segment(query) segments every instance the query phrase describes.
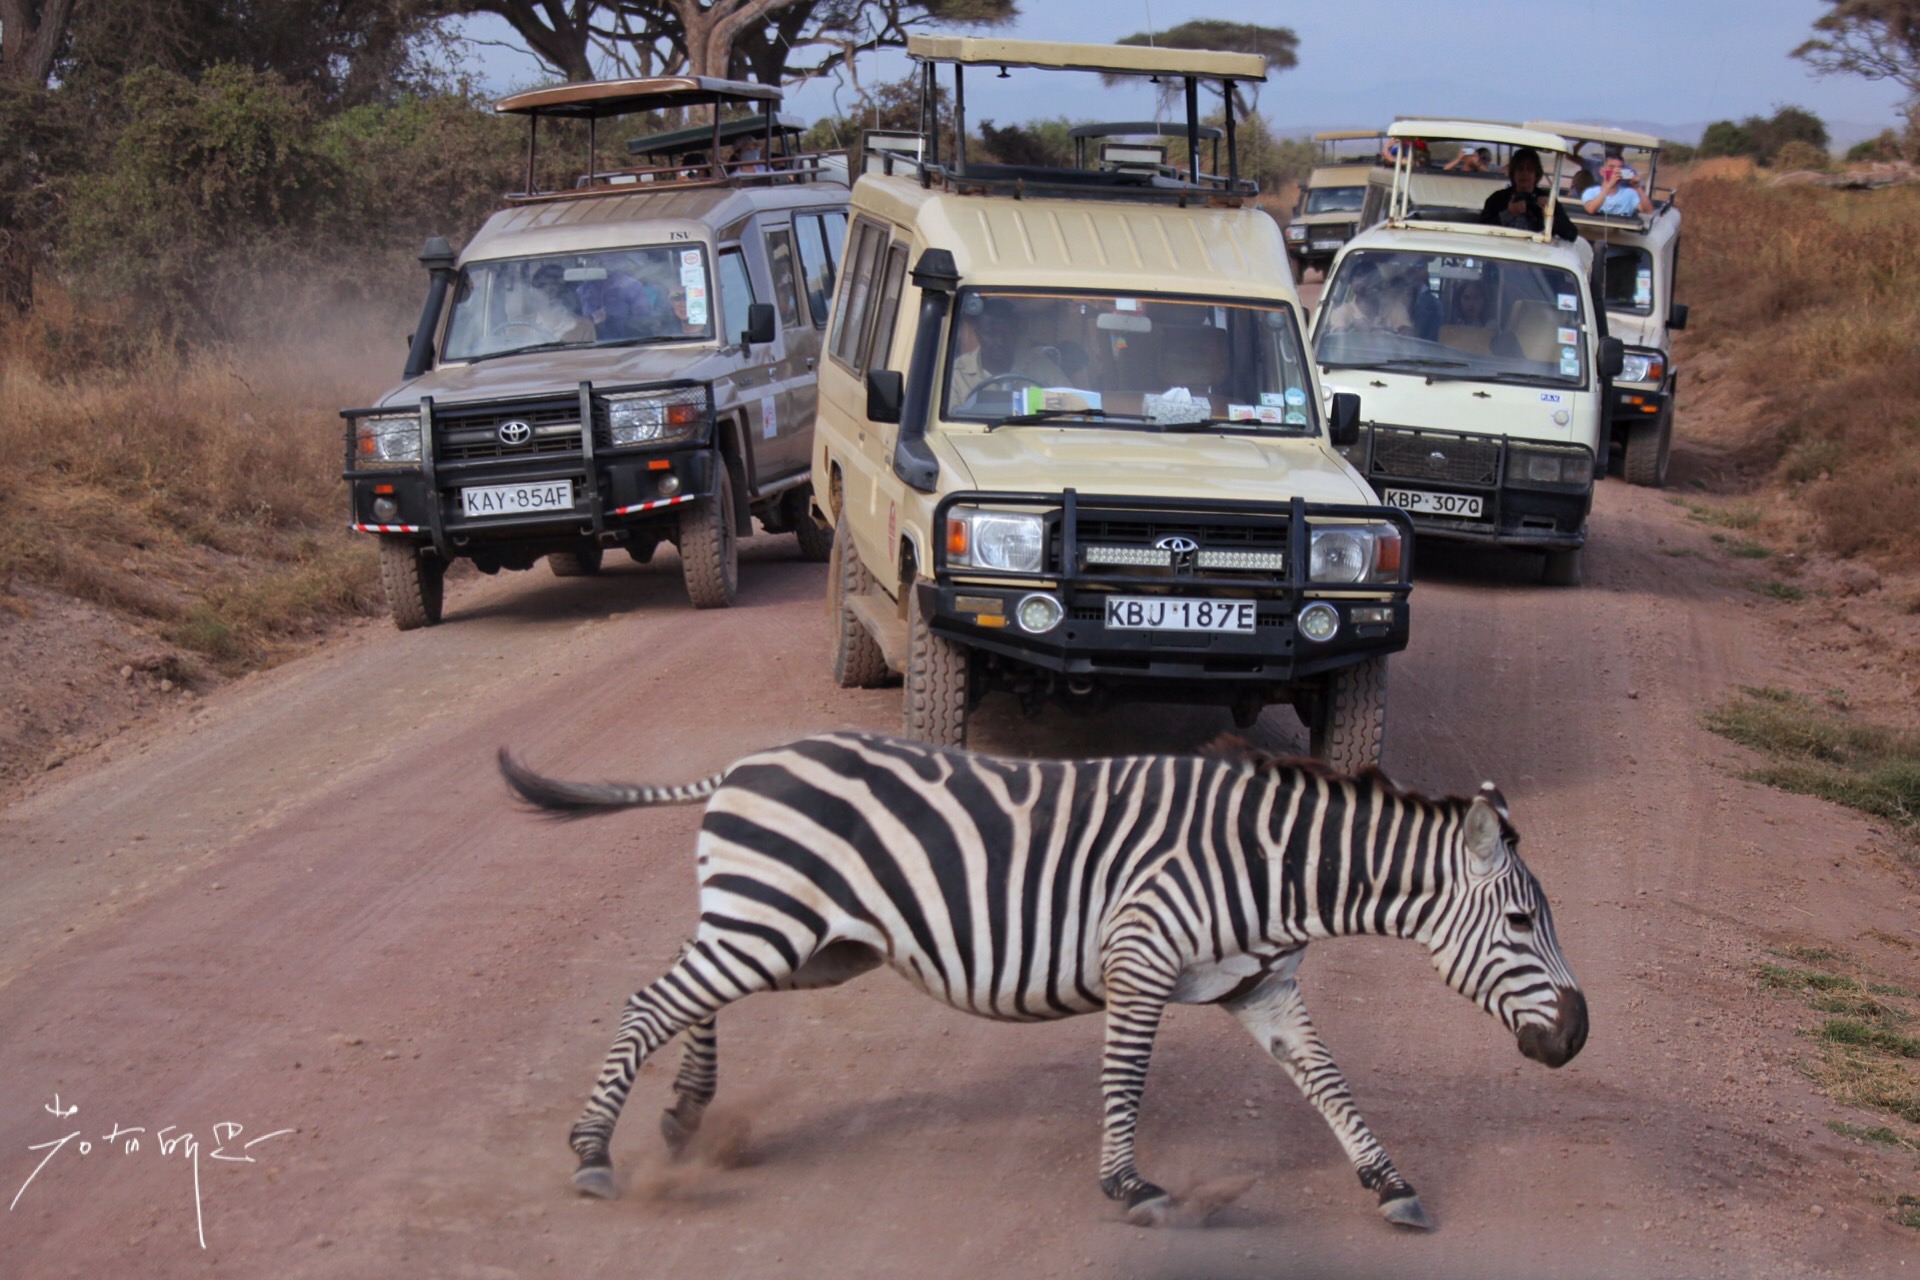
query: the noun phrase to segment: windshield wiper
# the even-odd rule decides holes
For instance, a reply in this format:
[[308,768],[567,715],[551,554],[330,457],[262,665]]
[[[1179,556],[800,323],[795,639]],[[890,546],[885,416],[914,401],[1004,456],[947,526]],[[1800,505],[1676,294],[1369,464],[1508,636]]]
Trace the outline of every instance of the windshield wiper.
[[523,354],[581,347],[592,345],[572,342],[556,341],[530,345],[517,348],[481,353],[466,358],[472,363],[501,357]]
[[[990,431],[1000,426],[1017,425],[1032,425],[1070,418],[1105,420],[1110,416],[1103,410],[1098,408],[1062,409],[1043,410],[1009,416],[988,422],[986,430]],[[1113,415],[1117,417],[1123,417],[1131,415]]]
[[1468,368],[1468,361],[1423,357],[1404,357],[1379,362],[1371,367],[1391,369],[1405,367],[1426,369],[1431,368]]
[[1170,433],[1195,433],[1209,431],[1223,431],[1283,435],[1308,433],[1312,430],[1308,424],[1262,422],[1254,420],[1209,417],[1201,420],[1159,424],[1159,430]]

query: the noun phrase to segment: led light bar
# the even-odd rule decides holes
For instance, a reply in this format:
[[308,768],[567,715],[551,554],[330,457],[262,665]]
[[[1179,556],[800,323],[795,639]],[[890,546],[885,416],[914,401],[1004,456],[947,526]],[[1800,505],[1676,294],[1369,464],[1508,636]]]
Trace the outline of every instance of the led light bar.
[[1117,546],[1088,546],[1083,549],[1084,562],[1090,565],[1114,565],[1168,567],[1172,565],[1172,552],[1160,548]]
[[1275,551],[1200,550],[1197,554],[1197,567],[1205,569],[1281,571],[1284,567],[1283,553]]

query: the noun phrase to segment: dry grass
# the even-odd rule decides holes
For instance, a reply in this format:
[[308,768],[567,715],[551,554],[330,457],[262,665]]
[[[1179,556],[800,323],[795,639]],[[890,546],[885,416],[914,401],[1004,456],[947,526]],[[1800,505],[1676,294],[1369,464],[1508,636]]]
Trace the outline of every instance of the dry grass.
[[380,362],[349,339],[282,343],[266,350],[219,349],[180,354],[55,298],[43,298],[31,322],[0,335],[0,497],[9,515],[0,532],[0,595],[16,580],[30,581],[131,614],[160,636],[232,670],[268,661],[329,619],[374,609],[378,588],[371,548],[346,529],[339,406],[366,401],[398,363],[398,342]]
[[1754,408],[1742,460],[1762,468],[1812,513],[1821,545],[1840,556],[1865,556],[1892,567],[1920,564],[1920,527],[1900,514],[1920,509],[1920,363],[1913,337],[1920,329],[1920,186],[1856,193],[1813,187],[1775,188],[1745,181],[1698,181],[1715,161],[1697,166],[1683,195],[1686,235],[1679,290],[1694,312],[1682,352],[1717,351]]

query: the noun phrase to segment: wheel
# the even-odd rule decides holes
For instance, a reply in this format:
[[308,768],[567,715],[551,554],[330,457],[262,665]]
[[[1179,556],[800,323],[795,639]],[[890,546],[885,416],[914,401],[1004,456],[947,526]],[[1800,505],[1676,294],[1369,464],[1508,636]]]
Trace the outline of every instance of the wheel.
[[1292,280],[1297,285],[1303,282],[1307,268],[1300,257],[1289,255],[1289,261]]
[[829,624],[833,631],[831,665],[834,682],[841,688],[874,688],[884,683],[891,674],[882,649],[859,619],[846,604],[851,597],[872,591],[873,579],[857,555],[846,529],[844,510],[831,537],[828,573]]
[[431,548],[420,546],[403,537],[383,536],[378,540],[382,583],[394,625],[403,631],[439,624],[442,617],[445,563]]
[[738,551],[734,512],[734,496],[729,468],[721,458],[715,468],[716,493],[687,507],[680,516],[678,545],[682,561],[684,582],[691,602],[698,609],[729,607],[735,600],[738,577]]
[[968,650],[932,633],[920,606],[920,594],[910,582],[904,589],[909,592],[909,645],[905,676],[903,734],[938,746],[965,747],[969,659]]
[[596,544],[586,544],[578,551],[550,553],[545,559],[554,576],[563,578],[594,575],[600,573],[604,553],[603,548]]
[[1576,587],[1581,585],[1583,578],[1584,547],[1566,550],[1547,551],[1541,581],[1548,586]]
[[1663,487],[1670,458],[1672,427],[1672,409],[1670,405],[1650,421],[1638,421],[1630,424],[1625,447],[1624,476],[1631,484],[1649,487]]
[[786,500],[789,504],[788,520],[797,542],[803,560],[816,563],[828,561],[836,539],[835,530],[819,526],[809,512],[811,492],[809,487],[803,486],[790,492]]
[[1380,657],[1335,670],[1328,675],[1308,725],[1311,754],[1341,772],[1354,773],[1366,767],[1378,765],[1384,746],[1388,682],[1387,659]]

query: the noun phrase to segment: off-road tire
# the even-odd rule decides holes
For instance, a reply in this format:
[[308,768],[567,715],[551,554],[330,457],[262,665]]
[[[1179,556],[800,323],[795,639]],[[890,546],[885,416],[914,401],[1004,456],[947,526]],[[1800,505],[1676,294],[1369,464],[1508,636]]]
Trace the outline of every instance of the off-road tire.
[[803,560],[815,563],[828,562],[836,542],[836,530],[818,525],[809,512],[811,489],[803,486],[790,492],[787,500],[790,504],[789,520]]
[[835,684],[843,688],[874,688],[884,684],[891,673],[880,645],[846,603],[851,597],[872,591],[873,578],[859,558],[848,534],[844,510],[833,533],[828,564],[828,595],[829,625],[833,630],[831,669]]
[[378,540],[382,585],[396,629],[406,631],[439,624],[443,611],[445,562],[430,548],[422,547],[403,537],[383,536]]
[[734,498],[730,471],[722,459],[715,469],[716,489],[712,496],[688,505],[680,515],[678,547],[682,561],[683,577],[689,598],[696,609],[724,608],[734,604],[738,582],[738,549],[734,513]]
[[1551,550],[1546,552],[1541,581],[1546,585],[1562,587],[1577,587],[1583,583],[1584,547],[1564,550]]
[[1656,488],[1664,486],[1670,458],[1672,427],[1672,410],[1670,406],[1650,421],[1637,421],[1629,424],[1624,453],[1623,473],[1628,482],[1635,485]]
[[969,662],[968,650],[932,633],[919,604],[919,593],[911,582],[903,588],[909,593],[909,638],[903,702],[903,731],[905,735],[938,746],[965,747]]
[[1388,665],[1386,657],[1378,657],[1329,672],[1314,708],[1313,718],[1308,724],[1311,755],[1343,773],[1355,773],[1368,766],[1377,766],[1384,748],[1388,684]]
[[578,551],[550,553],[546,558],[548,566],[555,577],[564,578],[597,575],[601,570],[604,554],[603,548],[596,544],[588,544]]

